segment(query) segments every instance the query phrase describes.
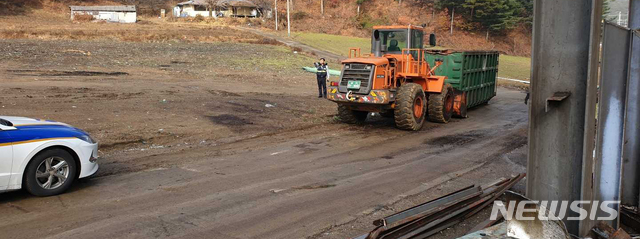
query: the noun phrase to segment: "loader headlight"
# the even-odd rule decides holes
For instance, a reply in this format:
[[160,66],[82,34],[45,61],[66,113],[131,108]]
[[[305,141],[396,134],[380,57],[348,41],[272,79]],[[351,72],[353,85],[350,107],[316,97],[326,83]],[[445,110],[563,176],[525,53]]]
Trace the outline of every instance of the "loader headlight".
[[349,69],[350,67],[350,65],[346,64],[345,67],[345,69]]
[[365,69],[370,70],[372,69],[372,66],[371,65],[367,65],[365,68]]

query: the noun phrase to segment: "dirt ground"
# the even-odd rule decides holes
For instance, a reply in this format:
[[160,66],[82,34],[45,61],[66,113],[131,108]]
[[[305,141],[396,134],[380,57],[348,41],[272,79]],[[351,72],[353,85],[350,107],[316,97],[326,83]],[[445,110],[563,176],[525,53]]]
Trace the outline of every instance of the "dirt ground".
[[[289,49],[279,46],[227,43],[129,43],[101,41],[56,41],[6,40],[0,42],[0,71],[3,77],[0,100],[2,115],[19,115],[57,120],[85,129],[101,142],[101,151],[107,155],[133,149],[140,150],[169,147],[190,147],[194,145],[213,145],[257,136],[262,134],[333,121],[334,105],[318,98],[313,75],[302,72],[299,67],[312,62],[310,58],[292,53]],[[235,58],[225,58],[230,55],[243,56]],[[106,170],[101,170],[101,174],[111,174]]]
[[[522,102],[525,93],[500,87],[497,97],[487,104],[469,112],[470,119],[456,119],[448,124],[427,123],[420,133],[396,130],[390,120],[373,115],[364,125],[354,126],[337,123],[335,117],[335,104],[317,97],[314,75],[302,72],[299,67],[310,65],[314,60],[283,46],[229,42],[198,43],[186,41],[152,42],[133,42],[117,40],[72,40],[0,39],[0,115],[16,115],[62,121],[86,130],[100,142],[101,168],[96,176],[79,181],[68,193],[55,197],[37,198],[20,191],[0,194],[0,238],[22,238],[27,231],[31,237],[76,238],[348,238],[371,231],[373,220],[472,184],[485,183],[525,171],[527,108]],[[434,237],[449,238],[462,235],[476,224],[470,221]],[[65,220],[49,220],[62,214]]]

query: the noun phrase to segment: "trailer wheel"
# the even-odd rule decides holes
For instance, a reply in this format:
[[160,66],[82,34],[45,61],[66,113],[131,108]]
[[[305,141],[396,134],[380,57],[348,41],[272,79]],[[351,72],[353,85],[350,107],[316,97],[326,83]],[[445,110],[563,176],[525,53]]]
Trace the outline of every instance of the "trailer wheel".
[[348,107],[344,105],[340,104],[338,104],[338,116],[342,122],[346,123],[353,124],[363,123],[366,119],[368,115],[368,112],[364,111],[358,111],[352,110]]
[[466,104],[462,104],[460,107],[459,114],[458,114],[453,115],[459,118],[468,118],[468,110]]
[[450,84],[446,84],[443,88],[441,94],[430,94],[428,104],[428,119],[433,122],[444,123],[448,123],[453,113],[454,96],[453,92],[453,88]]
[[396,105],[394,111],[394,119],[397,127],[404,130],[411,130],[415,131],[422,128],[424,121],[426,112],[425,108],[426,104],[426,98],[423,89],[419,84],[412,83],[408,83],[401,86],[398,90],[396,100]]
[[466,93],[463,93],[455,92],[454,97],[454,102],[453,117],[463,118],[467,118],[468,117],[467,113],[468,107],[467,109],[467,104]]

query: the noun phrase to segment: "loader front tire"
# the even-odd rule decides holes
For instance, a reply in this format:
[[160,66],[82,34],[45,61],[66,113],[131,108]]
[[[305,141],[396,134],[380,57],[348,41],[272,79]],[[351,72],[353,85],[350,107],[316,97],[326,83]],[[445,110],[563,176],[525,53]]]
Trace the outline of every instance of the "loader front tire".
[[358,124],[363,123],[366,119],[368,115],[368,112],[364,111],[358,111],[352,110],[348,107],[344,105],[340,104],[338,104],[338,116],[342,122],[350,124]]
[[453,114],[454,96],[453,87],[449,84],[444,85],[441,94],[430,94],[428,102],[428,117],[429,121],[440,123],[448,123],[451,118]]
[[400,129],[416,131],[421,129],[424,123],[426,112],[426,98],[423,89],[419,84],[412,83],[408,83],[400,86],[397,92],[396,103],[394,111],[394,118],[396,126]]

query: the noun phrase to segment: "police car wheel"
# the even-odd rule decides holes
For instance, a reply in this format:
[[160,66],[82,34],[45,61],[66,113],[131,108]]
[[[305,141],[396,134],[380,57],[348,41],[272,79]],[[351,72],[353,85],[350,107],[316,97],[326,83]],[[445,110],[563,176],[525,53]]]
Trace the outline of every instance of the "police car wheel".
[[31,160],[26,169],[23,184],[28,192],[36,196],[51,196],[60,194],[66,191],[72,184],[77,175],[77,165],[72,155],[64,149],[55,148],[43,151],[38,154]]

